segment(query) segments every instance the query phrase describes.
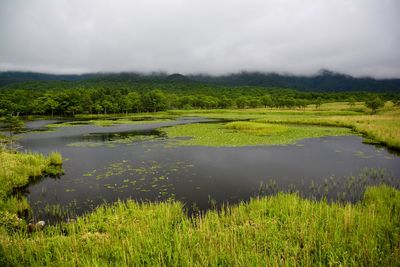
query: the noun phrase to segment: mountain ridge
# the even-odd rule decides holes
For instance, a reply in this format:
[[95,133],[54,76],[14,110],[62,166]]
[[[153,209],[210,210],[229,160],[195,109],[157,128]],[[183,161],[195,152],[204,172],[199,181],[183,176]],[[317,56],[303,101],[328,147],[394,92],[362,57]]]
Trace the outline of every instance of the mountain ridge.
[[205,74],[194,74],[184,75],[177,73],[169,74],[162,72],[158,72],[146,74],[135,72],[103,73],[67,74],[53,74],[34,72],[30,72],[8,71],[0,72],[0,87],[9,86],[20,83],[34,81],[44,81],[90,82],[99,83],[105,82],[136,83],[148,82],[161,83],[201,83],[213,85],[219,85],[236,87],[237,86],[250,86],[290,88],[302,91],[336,92],[351,91],[386,92],[400,92],[400,79],[377,79],[369,77],[356,78],[346,74],[338,73],[327,70],[323,70],[311,76],[305,76],[289,74],[254,72],[241,72],[216,76]]

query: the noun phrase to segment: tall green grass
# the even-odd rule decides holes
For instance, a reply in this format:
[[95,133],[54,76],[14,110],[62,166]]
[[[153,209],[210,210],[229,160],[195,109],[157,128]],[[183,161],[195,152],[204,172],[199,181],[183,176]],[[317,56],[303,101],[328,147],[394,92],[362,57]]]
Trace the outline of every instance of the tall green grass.
[[4,195],[10,193],[12,189],[26,185],[29,181],[29,177],[35,177],[40,176],[44,172],[45,172],[49,164],[49,160],[44,156],[40,154],[36,153],[28,153],[26,154],[10,152],[2,151],[0,154],[0,194]]
[[4,265],[59,266],[233,266],[291,266],[295,265],[310,266],[321,265],[364,266],[398,266],[400,262],[400,192],[388,186],[368,188],[361,203],[355,204],[331,204],[302,199],[296,194],[279,194],[275,196],[253,199],[249,202],[226,208],[220,212],[210,211],[203,216],[188,218],[182,210],[182,204],[175,202],[152,204],[148,203],[140,204],[134,201],[118,202],[112,205],[104,206],[72,223],[48,227],[44,231],[31,234],[22,231],[1,236],[0,264]]
[[61,171],[62,157],[60,153],[54,152],[47,157],[37,153],[18,153],[10,151],[0,151],[0,233],[9,230],[16,230],[24,227],[26,224],[23,220],[18,217],[18,214],[29,209],[29,205],[27,201],[23,196],[13,195],[13,191],[28,184],[30,180],[42,176],[43,174],[58,175]]
[[63,159],[62,160],[62,155],[58,152],[52,152],[48,155],[48,159],[49,165],[54,165],[58,166],[62,165]]

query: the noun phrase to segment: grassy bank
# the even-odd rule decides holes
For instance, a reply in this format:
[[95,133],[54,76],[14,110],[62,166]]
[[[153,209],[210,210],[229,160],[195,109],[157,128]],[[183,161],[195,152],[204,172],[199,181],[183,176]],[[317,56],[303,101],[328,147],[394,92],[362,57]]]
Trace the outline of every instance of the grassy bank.
[[305,124],[314,125],[337,126],[352,128],[356,131],[365,135],[366,137],[389,147],[400,149],[400,109],[397,110],[385,111],[375,115],[368,115],[370,114],[351,116],[322,116],[310,114],[293,114],[289,115],[283,114],[270,114],[266,115],[262,118],[256,120],[257,122],[276,123],[284,123]]
[[101,207],[94,212],[69,224],[48,227],[44,231],[31,234],[21,232],[2,235],[0,240],[2,248],[0,257],[2,265],[65,266],[131,266],[135,265],[156,266],[242,266],[297,265],[312,266],[316,265],[375,266],[398,266],[400,262],[400,192],[387,186],[367,188],[363,202],[353,205],[329,204],[323,201],[318,202],[302,199],[295,194],[285,194],[252,200],[227,209],[221,213],[211,211],[202,217],[189,218],[183,213],[181,203],[139,204],[133,201],[119,202],[113,205]]
[[57,152],[53,152],[47,157],[37,153],[18,153],[10,151],[0,151],[0,224],[2,225],[1,230],[3,232],[7,229],[17,229],[25,226],[25,222],[18,218],[18,214],[30,208],[25,198],[21,196],[15,196],[12,194],[14,190],[27,185],[32,180],[45,174],[50,175],[57,175],[63,170],[61,169],[62,159],[61,154]]

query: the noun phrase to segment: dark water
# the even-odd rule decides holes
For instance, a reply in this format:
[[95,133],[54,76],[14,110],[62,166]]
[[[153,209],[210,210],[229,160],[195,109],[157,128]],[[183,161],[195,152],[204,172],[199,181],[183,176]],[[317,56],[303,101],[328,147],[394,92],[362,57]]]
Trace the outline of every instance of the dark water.
[[[228,147],[174,147],[158,128],[179,123],[198,123],[199,119],[188,118],[174,122],[167,122],[152,124],[137,124],[100,127],[90,125],[59,128],[56,132],[30,133],[24,135],[20,143],[26,150],[37,151],[47,154],[52,151],[60,151],[65,159],[63,166],[66,174],[58,178],[44,178],[27,187],[27,195],[36,217],[50,219],[49,212],[54,204],[72,214],[79,214],[91,210],[99,204],[129,198],[140,200],[160,201],[172,198],[183,201],[190,210],[206,209],[215,203],[235,203],[241,200],[246,200],[260,193],[271,193],[278,189],[286,190],[291,189],[298,190],[305,195],[313,193],[321,196],[329,183],[328,197],[334,198],[349,185],[348,181],[353,179],[353,189],[367,179],[390,179],[397,184],[400,176],[400,157],[390,153],[386,149],[363,144],[361,137],[355,136],[329,137],[302,140],[295,145],[247,147],[232,148]],[[34,127],[43,127],[43,122],[34,122]]]

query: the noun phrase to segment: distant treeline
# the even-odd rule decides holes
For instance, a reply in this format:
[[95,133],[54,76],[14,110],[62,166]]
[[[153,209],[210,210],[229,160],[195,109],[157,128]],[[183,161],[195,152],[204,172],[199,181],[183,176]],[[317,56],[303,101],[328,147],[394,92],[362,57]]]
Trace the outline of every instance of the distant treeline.
[[311,76],[299,76],[287,74],[252,72],[242,72],[231,74],[216,76],[195,74],[189,75],[174,74],[170,75],[160,72],[148,74],[132,73],[91,73],[79,75],[58,75],[42,73],[24,72],[0,72],[0,87],[26,82],[35,81],[64,81],[97,83],[100,82],[135,83],[167,83],[171,82],[200,83],[211,85],[217,85],[234,87],[239,86],[271,87],[286,88],[290,88],[302,91],[335,92],[354,91],[381,92],[400,92],[400,79],[376,79],[368,77],[357,78],[347,75],[326,70],[322,70],[316,74]]
[[9,115],[52,115],[73,116],[77,114],[99,114],[145,112],[153,112],[171,109],[193,109],[234,108],[276,107],[281,108],[303,108],[310,104],[320,105],[326,102],[346,101],[351,104],[357,101],[365,101],[378,95],[381,99],[398,101],[400,94],[392,93],[339,92],[332,93],[312,92],[303,92],[292,89],[278,88],[270,88],[250,86],[232,87],[206,84],[198,82],[189,82],[182,77],[175,75],[170,77],[169,81],[155,79],[148,81],[139,80],[135,81],[107,76],[87,81],[35,81],[19,83],[0,88],[0,116]]

